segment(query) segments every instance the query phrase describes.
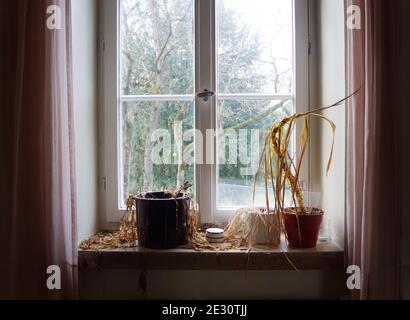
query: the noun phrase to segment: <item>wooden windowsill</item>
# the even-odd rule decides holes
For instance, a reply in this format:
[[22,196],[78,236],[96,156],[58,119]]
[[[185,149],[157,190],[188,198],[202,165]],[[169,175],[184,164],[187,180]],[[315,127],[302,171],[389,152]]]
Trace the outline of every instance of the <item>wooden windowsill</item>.
[[332,242],[319,242],[315,249],[290,249],[283,242],[280,247],[273,249],[262,246],[258,246],[249,250],[209,251],[197,251],[188,249],[155,250],[140,248],[114,249],[97,251],[79,250],[79,266],[80,270],[91,269],[129,269],[152,270],[294,270],[293,264],[298,270],[327,270],[342,269],[344,261],[343,249]]

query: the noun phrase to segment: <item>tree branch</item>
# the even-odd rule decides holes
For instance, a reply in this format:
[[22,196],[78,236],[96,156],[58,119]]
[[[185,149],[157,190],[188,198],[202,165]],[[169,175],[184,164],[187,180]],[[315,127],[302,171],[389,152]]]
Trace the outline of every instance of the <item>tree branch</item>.
[[283,107],[284,103],[288,100],[284,100],[279,103],[250,119],[238,124],[225,129],[223,130],[237,130],[242,129],[255,123],[261,120],[267,116],[278,110]]

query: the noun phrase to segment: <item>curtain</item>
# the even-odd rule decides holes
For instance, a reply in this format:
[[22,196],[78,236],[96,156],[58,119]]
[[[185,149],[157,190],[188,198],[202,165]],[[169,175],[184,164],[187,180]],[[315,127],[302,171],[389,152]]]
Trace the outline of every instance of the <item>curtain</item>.
[[400,244],[399,171],[399,135],[397,123],[399,111],[399,77],[398,52],[400,35],[399,20],[399,0],[345,0],[346,9],[351,5],[358,5],[361,13],[361,29],[346,29],[346,66],[347,92],[352,92],[363,85],[361,92],[347,104],[346,216],[346,265],[355,265],[361,268],[362,276],[361,289],[351,292],[354,299],[397,299],[400,294]]
[[[77,298],[77,275],[75,174],[73,133],[71,42],[71,23],[70,0],[15,0],[13,1],[0,1],[0,75],[1,81],[0,102],[0,149],[0,297],[10,299],[48,299]],[[49,275],[46,270],[50,266],[59,266],[61,273],[61,290],[50,290],[47,286],[48,277],[57,275],[54,268]],[[48,29],[47,20],[56,11],[46,12],[50,5],[57,5],[62,15],[56,15],[60,29]],[[52,281],[53,285],[58,285],[58,281]]]

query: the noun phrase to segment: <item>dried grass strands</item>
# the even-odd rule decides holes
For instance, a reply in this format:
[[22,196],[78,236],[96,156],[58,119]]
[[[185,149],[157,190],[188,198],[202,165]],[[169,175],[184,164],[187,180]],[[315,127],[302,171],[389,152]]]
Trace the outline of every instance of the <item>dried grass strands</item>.
[[107,233],[101,232],[86,239],[82,241],[81,242],[79,246],[81,250],[96,250],[96,251],[105,249],[118,248],[120,243],[119,238],[118,236],[113,234],[114,233]]
[[[280,228],[278,223],[274,223],[274,217],[270,218],[274,213],[267,214],[256,208],[244,208],[238,209],[225,228],[224,232],[225,240],[223,243],[209,243],[206,238],[205,233],[200,231],[198,228],[198,206],[195,204],[190,210],[188,222],[189,229],[188,230],[189,245],[187,247],[200,251],[207,250],[220,251],[234,249],[246,250],[253,246],[259,232],[261,224],[269,230],[271,231],[267,233],[268,243],[276,247],[280,242]],[[276,230],[276,237],[273,239],[273,229]]]
[[113,232],[102,232],[92,236],[89,238],[81,242],[79,248],[85,250],[100,250],[109,249],[124,248],[133,247],[137,246],[137,242],[138,236],[137,237],[136,218],[136,209],[134,199],[130,196],[127,200],[127,211],[124,215],[120,220],[120,230]]
[[136,244],[138,238],[137,233],[137,217],[136,206],[135,201],[131,195],[127,200],[126,208],[127,212],[120,220],[120,228],[119,232],[120,240],[124,243]]
[[[231,219],[226,228],[224,233],[226,238],[233,243],[237,243],[238,247],[245,247],[250,248],[254,245],[260,231],[260,226],[262,225],[268,230],[267,235],[267,244],[270,245],[277,246],[280,241],[280,237],[279,226],[274,223],[275,220],[272,212],[266,213],[257,208],[242,208],[237,210],[235,214]],[[274,233],[272,229],[276,229],[276,238],[273,237]]]

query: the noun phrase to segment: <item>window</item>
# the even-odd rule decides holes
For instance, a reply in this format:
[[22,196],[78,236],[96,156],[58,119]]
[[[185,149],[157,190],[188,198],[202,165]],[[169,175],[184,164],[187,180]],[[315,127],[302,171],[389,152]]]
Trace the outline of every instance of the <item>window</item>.
[[[104,206],[108,221],[118,221],[127,196],[132,193],[164,188],[175,188],[185,180],[194,182],[193,192],[200,205],[202,222],[227,219],[237,207],[252,205],[253,180],[258,166],[260,150],[264,137],[272,122],[296,111],[303,111],[308,105],[308,33],[307,0],[104,0],[101,12],[100,88],[102,105],[102,163],[101,170]],[[264,205],[264,192],[257,192],[256,205]],[[308,176],[305,169],[303,180]]]
[[[119,69],[118,74],[120,83],[119,160],[120,205],[124,203],[128,195],[140,191],[160,190],[162,188],[175,188],[186,180],[194,182],[194,164],[183,160],[183,153],[190,145],[184,141],[183,134],[194,129],[194,108],[195,102],[194,73],[194,5],[192,0],[169,0],[165,1],[139,0],[120,0],[119,17],[120,36],[119,43]],[[156,146],[157,138],[164,141]]]

